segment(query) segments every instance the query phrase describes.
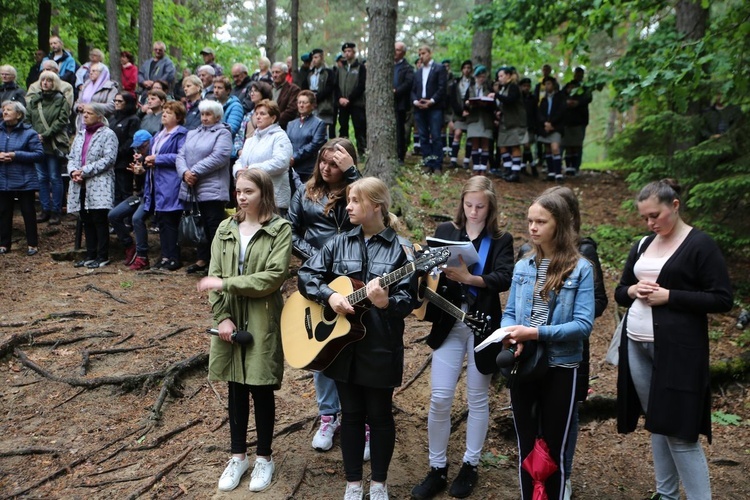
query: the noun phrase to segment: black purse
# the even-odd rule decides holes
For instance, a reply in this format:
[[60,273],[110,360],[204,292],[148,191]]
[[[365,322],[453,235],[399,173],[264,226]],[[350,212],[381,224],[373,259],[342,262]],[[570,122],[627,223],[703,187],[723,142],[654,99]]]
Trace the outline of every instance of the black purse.
[[182,214],[178,228],[178,239],[181,245],[198,245],[207,243],[207,237],[197,200],[194,192],[192,188],[188,188],[190,203],[189,208]]
[[537,380],[543,376],[548,370],[548,363],[546,345],[544,342],[536,340],[529,340],[523,343],[524,348],[519,357],[511,365],[500,368],[500,372],[507,380],[507,388],[515,387],[520,382],[528,382]]

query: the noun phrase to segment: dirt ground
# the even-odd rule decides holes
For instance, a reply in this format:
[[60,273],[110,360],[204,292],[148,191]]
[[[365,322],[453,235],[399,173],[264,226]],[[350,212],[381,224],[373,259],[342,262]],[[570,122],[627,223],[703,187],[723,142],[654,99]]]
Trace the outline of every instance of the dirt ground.
[[[75,223],[70,219],[56,229],[40,224],[40,255],[26,258],[21,219],[17,213],[13,252],[0,258],[0,401],[2,442],[0,446],[0,497],[88,499],[93,498],[197,498],[231,499],[248,497],[249,473],[233,493],[220,493],[215,486],[228,458],[229,434],[226,418],[226,386],[208,383],[205,359],[210,313],[206,294],[195,291],[196,278],[182,272],[131,272],[121,264],[122,250],[112,237],[112,265],[95,271],[74,270],[71,260],[54,261],[49,252],[72,248]],[[643,499],[651,494],[654,485],[648,435],[643,429],[629,435],[617,435],[614,409],[616,369],[602,361],[615,326],[613,305],[596,322],[592,338],[591,399],[581,408],[581,428],[572,481],[575,499]],[[272,486],[257,498],[342,499],[345,483],[338,436],[331,451],[319,454],[310,447],[317,412],[311,373],[288,368],[277,398],[277,421],[274,454],[277,471]],[[743,419],[739,425],[714,425],[713,445],[705,444],[715,498],[742,499],[750,497],[750,398],[744,382],[733,382],[715,390],[714,409]],[[398,440],[387,480],[391,498],[404,499],[427,471],[427,413],[430,392],[428,368],[393,398]],[[518,499],[517,454],[507,389],[496,379],[491,390],[491,420],[477,487],[473,499]],[[618,174],[588,172],[567,182],[581,197],[584,224],[640,224],[620,206],[630,195]],[[441,198],[441,192],[461,185],[468,173],[454,170],[441,180],[414,174],[413,205],[419,207],[431,196],[441,201],[422,211],[425,235],[431,235],[436,221],[430,214],[453,214],[456,200]],[[526,205],[549,184],[526,177],[521,185],[496,184],[518,248],[523,241]],[[405,335],[406,358],[404,384],[420,370],[431,351],[420,339],[429,332],[429,324],[409,318]],[[721,334],[712,343],[712,359],[731,358],[741,351],[732,342],[741,333],[733,328],[737,311],[712,318],[712,328]],[[462,377],[452,411],[456,426],[449,445],[450,481],[460,468],[465,430],[465,403]],[[198,367],[178,373],[177,386],[161,394],[173,366],[188,360]],[[613,268],[605,273],[610,294],[619,275]],[[153,407],[165,395],[159,419],[154,419]],[[158,238],[151,234],[152,260],[158,254]],[[248,437],[253,451],[255,438],[252,422]],[[286,282],[287,293],[295,288],[294,278]],[[748,280],[735,268],[732,276]]]

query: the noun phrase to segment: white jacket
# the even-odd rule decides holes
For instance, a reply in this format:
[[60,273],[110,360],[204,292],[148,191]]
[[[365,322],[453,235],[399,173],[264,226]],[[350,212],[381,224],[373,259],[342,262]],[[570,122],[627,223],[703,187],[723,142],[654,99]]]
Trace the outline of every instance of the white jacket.
[[244,142],[241,156],[234,165],[233,172],[234,178],[241,169],[258,168],[267,172],[273,180],[276,206],[282,209],[288,209],[290,203],[291,193],[289,178],[289,166],[293,153],[293,147],[286,133],[278,124],[275,123],[263,130],[256,130],[254,134]]
[[[116,134],[106,125],[96,131],[90,141],[85,164],[82,164],[82,152],[85,135],[85,129],[80,130],[76,135],[68,159],[67,170],[69,174],[76,170],[82,170],[86,188],[84,209],[111,209],[114,205],[115,173],[114,166],[118,149],[118,140]],[[79,212],[81,208],[80,197],[81,185],[71,181],[69,185],[67,203],[67,209],[69,213]]]

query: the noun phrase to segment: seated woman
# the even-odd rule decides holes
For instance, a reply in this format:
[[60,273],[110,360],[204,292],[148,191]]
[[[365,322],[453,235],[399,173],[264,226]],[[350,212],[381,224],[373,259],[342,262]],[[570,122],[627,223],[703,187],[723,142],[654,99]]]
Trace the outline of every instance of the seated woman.
[[3,138],[0,142],[0,255],[10,252],[11,245],[14,199],[19,199],[25,226],[27,243],[27,255],[31,256],[38,253],[38,240],[36,216],[34,207],[35,193],[38,187],[35,163],[43,161],[44,150],[37,133],[31,126],[23,122],[26,115],[26,108],[19,101],[4,101],[2,105],[2,121],[0,128]]
[[271,175],[275,188],[275,197],[278,209],[283,216],[287,214],[291,196],[291,191],[289,179],[289,164],[293,152],[291,143],[286,133],[279,125],[280,110],[276,101],[264,100],[258,103],[255,110],[255,119],[257,128],[252,137],[248,139],[242,149],[242,154],[233,167],[233,173],[235,177],[240,170],[251,168],[260,168]]
[[207,236],[207,243],[198,245],[196,262],[185,269],[188,274],[203,273],[207,270],[211,258],[210,244],[220,223],[225,217],[224,209],[229,197],[229,186],[231,173],[230,158],[232,149],[231,132],[227,124],[222,123],[223,108],[218,102],[205,100],[199,105],[202,126],[188,132],[184,145],[179,151],[175,163],[178,175],[182,181],[179,196],[186,206],[196,201],[202,215],[201,219]]
[[72,145],[67,168],[71,180],[68,193],[67,209],[68,213],[79,212],[84,231],[86,243],[86,255],[84,259],[75,263],[75,267],[99,268],[109,264],[109,235],[108,212],[114,207],[114,189],[115,175],[114,168],[117,152],[117,138],[114,132],[107,127],[106,108],[103,104],[85,104],[82,111],[83,127],[77,134]]

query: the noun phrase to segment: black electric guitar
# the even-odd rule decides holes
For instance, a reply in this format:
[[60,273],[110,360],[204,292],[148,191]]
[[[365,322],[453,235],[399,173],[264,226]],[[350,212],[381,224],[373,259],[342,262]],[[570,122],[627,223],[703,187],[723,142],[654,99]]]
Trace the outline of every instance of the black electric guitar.
[[470,328],[476,337],[480,339],[486,338],[489,333],[490,323],[490,316],[486,314],[481,314],[477,317],[467,313],[436,292],[438,281],[437,277],[426,275],[421,278],[419,286],[417,298],[422,304],[419,308],[414,310],[413,313],[418,319],[423,320],[426,314],[427,301],[431,303]]
[[[288,298],[282,311],[281,320],[281,333],[283,349],[286,360],[292,367],[319,371],[325,369],[347,344],[363,339],[366,333],[360,317],[368,309],[368,304],[362,304],[367,298],[365,283],[345,276],[336,278],[328,286],[344,296],[355,309],[354,315],[339,315],[327,304],[323,305],[305,298],[297,291]],[[451,251],[444,247],[428,249],[412,262],[380,278],[381,287],[386,287],[416,272],[425,273],[434,267],[447,261]]]

